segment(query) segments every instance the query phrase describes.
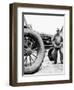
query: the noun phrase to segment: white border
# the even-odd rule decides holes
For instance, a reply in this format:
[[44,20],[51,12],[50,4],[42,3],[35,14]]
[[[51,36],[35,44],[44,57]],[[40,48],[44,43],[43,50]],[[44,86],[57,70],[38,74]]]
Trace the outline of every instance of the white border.
[[[59,10],[51,9],[53,10],[49,9],[44,9],[30,8],[23,8],[19,7],[17,10],[17,33],[18,31],[17,36],[18,40],[17,41],[17,61],[18,59],[17,64],[17,82],[26,82],[41,81],[48,81],[63,80],[69,80],[69,66],[70,68],[69,63],[69,10]],[[48,13],[59,14],[65,14],[65,26],[64,30],[65,28],[64,33],[65,35],[64,36],[65,40],[64,38],[64,48],[65,46],[64,53],[65,54],[64,57],[65,62],[64,60],[65,64],[65,74],[63,75],[59,75],[45,76],[36,76],[26,77],[24,76],[23,78],[22,73],[22,12],[33,12],[40,13],[38,12],[42,13],[40,12],[44,13]]]

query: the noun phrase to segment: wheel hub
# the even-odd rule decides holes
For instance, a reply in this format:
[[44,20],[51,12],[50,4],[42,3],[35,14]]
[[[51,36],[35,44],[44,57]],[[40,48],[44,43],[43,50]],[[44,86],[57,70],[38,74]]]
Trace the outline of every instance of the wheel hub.
[[31,48],[28,48],[27,51],[27,56],[31,55],[32,53],[32,52]]

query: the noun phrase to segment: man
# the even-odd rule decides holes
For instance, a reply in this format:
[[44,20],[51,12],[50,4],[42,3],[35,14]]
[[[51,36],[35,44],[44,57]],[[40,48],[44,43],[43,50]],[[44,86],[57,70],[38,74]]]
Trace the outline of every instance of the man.
[[52,40],[52,42],[54,46],[54,53],[53,53],[55,56],[54,60],[54,64],[58,63],[57,62],[58,52],[59,50],[60,56],[60,60],[62,65],[63,63],[63,55],[62,51],[63,43],[63,39],[61,35],[60,36],[60,31],[61,30],[57,29],[57,33],[55,35]]

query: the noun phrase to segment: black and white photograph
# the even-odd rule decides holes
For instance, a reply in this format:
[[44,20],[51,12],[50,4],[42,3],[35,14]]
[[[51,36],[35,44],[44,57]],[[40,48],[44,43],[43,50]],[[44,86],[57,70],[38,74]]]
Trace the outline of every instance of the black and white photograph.
[[64,63],[63,54],[64,56],[63,51],[63,44],[64,34],[63,36],[64,24],[65,20],[64,19],[64,14],[60,14],[46,13],[47,14],[41,13],[22,13],[22,22],[23,26],[22,31],[22,55],[23,53],[22,58],[22,74],[24,75],[28,74],[37,75],[49,75],[64,74]]
[[68,83],[72,82],[72,7],[66,6],[48,5],[30,4],[15,3],[11,5],[10,6],[10,46],[11,50],[10,55],[10,84],[14,86],[31,85],[51,84],[62,83]]

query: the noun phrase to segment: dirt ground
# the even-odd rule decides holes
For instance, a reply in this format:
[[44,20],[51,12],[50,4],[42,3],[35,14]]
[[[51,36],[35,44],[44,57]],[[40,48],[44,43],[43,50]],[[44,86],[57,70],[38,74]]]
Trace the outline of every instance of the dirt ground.
[[60,63],[60,56],[58,52],[58,57],[57,64],[53,64],[53,61],[50,61],[47,55],[48,52],[46,52],[44,60],[41,67],[40,66],[40,70],[36,73],[33,75],[54,75],[58,74],[59,75],[64,74],[64,65]]

